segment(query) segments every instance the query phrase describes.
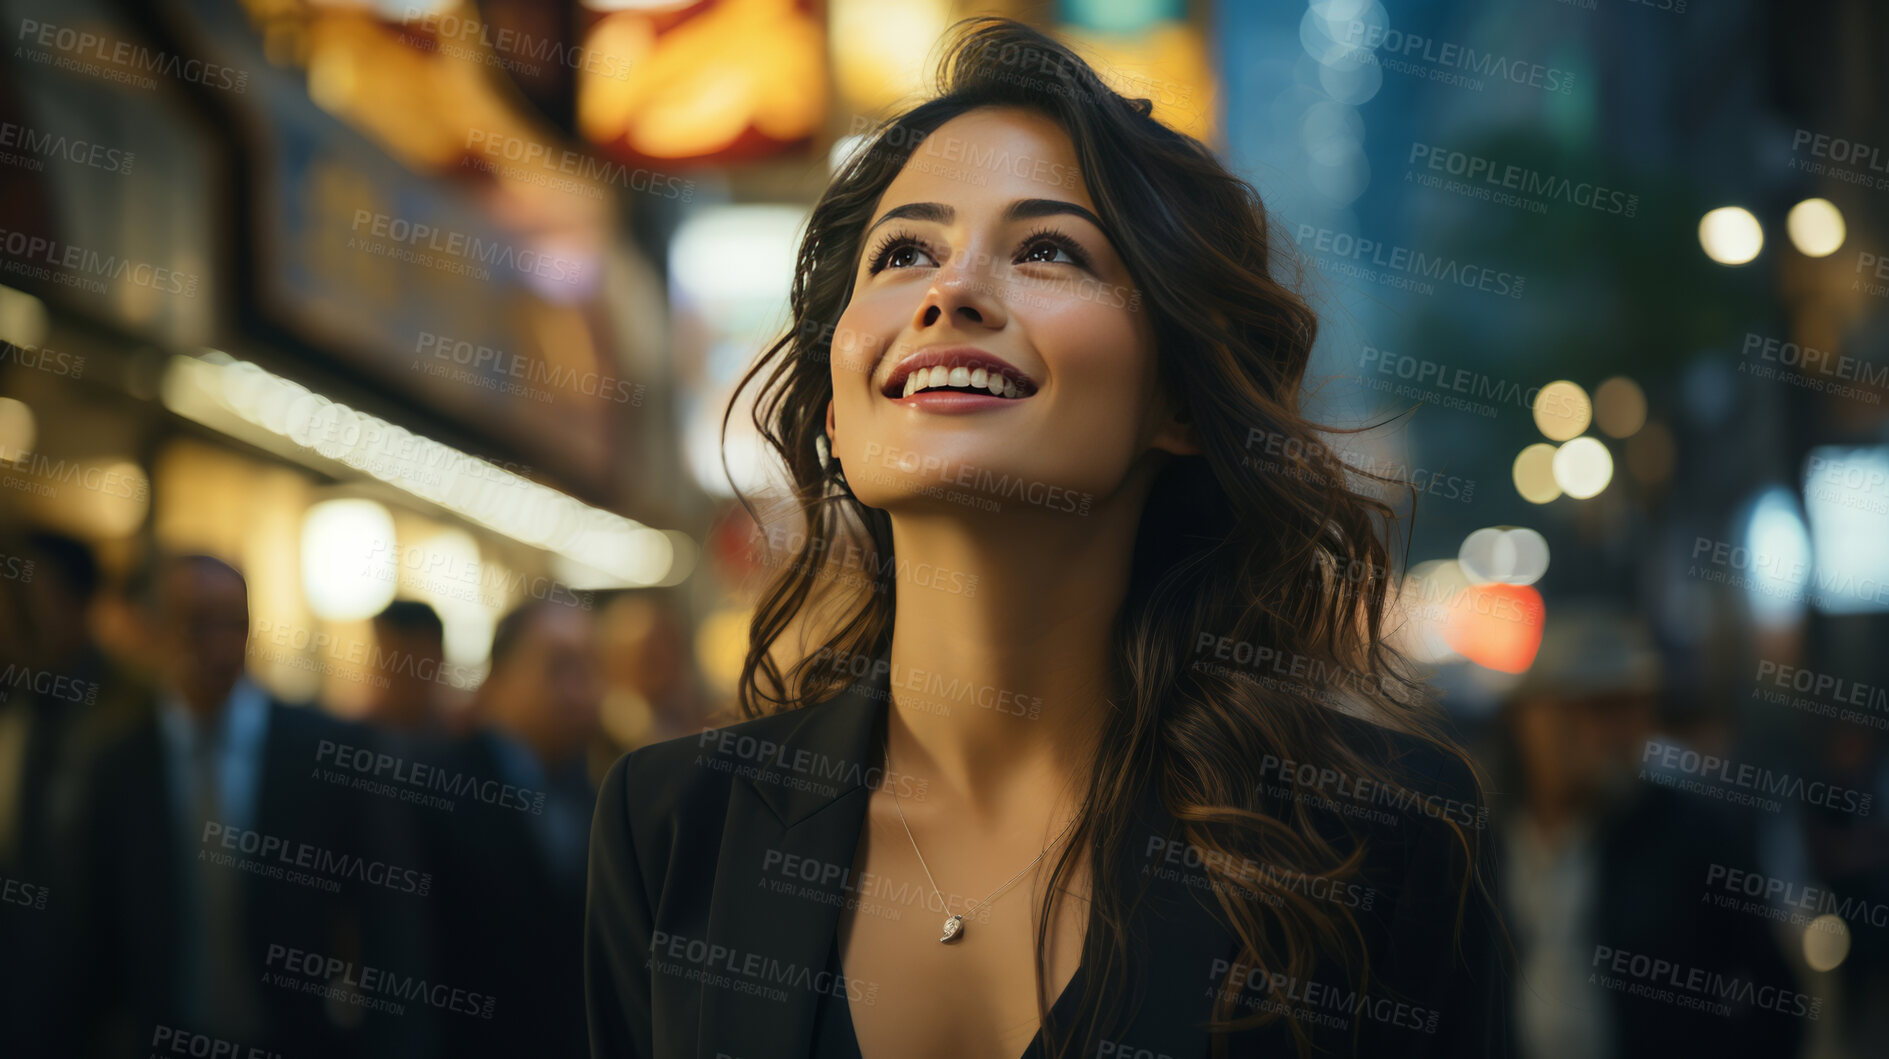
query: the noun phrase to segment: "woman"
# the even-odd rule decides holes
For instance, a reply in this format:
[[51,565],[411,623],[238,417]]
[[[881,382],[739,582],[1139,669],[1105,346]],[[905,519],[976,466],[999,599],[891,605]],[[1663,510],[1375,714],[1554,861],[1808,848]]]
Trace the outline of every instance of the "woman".
[[888,123],[844,165],[812,213],[792,289],[793,326],[743,381],[765,378],[754,419],[791,472],[802,526],[757,610],[742,683],[743,724],[637,750],[614,765],[594,822],[586,958],[591,1039],[596,1056],[929,1056],[1482,1055],[1499,1051],[1495,927],[1488,917],[1476,782],[1383,642],[1390,507],[1354,491],[1296,404],[1316,325],[1306,303],[1271,277],[1264,215],[1256,195],[1199,144],[1150,118],[1151,103],[1117,96],[1071,51],[1005,19],[969,22],[948,57],[939,97]]

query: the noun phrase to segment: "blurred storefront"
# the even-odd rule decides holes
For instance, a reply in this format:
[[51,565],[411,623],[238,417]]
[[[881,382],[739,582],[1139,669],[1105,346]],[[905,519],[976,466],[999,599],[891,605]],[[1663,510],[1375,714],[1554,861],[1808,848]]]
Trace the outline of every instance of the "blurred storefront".
[[699,518],[665,418],[671,386],[661,280],[627,229],[638,196],[569,160],[588,156],[524,104],[476,41],[446,48],[363,8],[233,2],[184,5],[9,3],[25,61],[9,64],[2,114],[12,151],[0,173],[0,226],[5,232],[0,335],[8,344],[0,422],[7,487],[0,502],[21,521],[85,536],[120,575],[153,549],[210,551],[248,570],[254,596],[257,670],[278,692],[348,710],[360,697],[365,618],[396,595],[432,601],[448,623],[448,655],[475,681],[497,614],[528,598],[565,597],[589,607],[593,591],[681,582],[693,561],[687,535],[656,530]]

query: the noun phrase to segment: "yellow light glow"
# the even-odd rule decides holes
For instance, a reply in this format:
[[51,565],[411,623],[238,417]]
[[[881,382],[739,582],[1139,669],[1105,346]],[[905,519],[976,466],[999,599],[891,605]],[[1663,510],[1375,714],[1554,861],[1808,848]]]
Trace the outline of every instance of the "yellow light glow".
[[1542,434],[1555,441],[1564,441],[1578,436],[1586,430],[1592,419],[1592,404],[1585,390],[1573,382],[1563,380],[1550,383],[1539,390],[1532,410],[1535,423]]
[[1647,412],[1646,398],[1640,386],[1629,377],[1617,376],[1605,381],[1597,388],[1594,399],[1596,424],[1603,433],[1616,438],[1627,438],[1637,433],[1645,425]]
[[1131,37],[1114,34],[1071,34],[1071,42],[1096,64],[1097,72],[1112,89],[1130,98],[1145,98],[1153,102],[1152,116],[1163,124],[1197,138],[1208,139],[1214,134],[1215,86],[1211,73],[1215,65],[1199,32],[1183,22],[1163,22]]
[[941,38],[951,19],[951,5],[943,0],[911,0],[901,3],[887,3],[882,0],[833,0],[828,5],[830,55],[839,92],[849,106],[869,112],[889,108],[926,89],[927,61],[932,44]]
[[[675,547],[664,533],[577,499],[368,414],[338,404],[291,381],[212,350],[203,359],[173,356],[161,384],[163,404],[175,413],[234,436],[281,445],[288,457],[308,461],[311,453],[335,461],[521,543],[582,562],[617,579],[615,588],[653,585],[670,576]],[[231,384],[229,374],[248,376]]]
[[44,303],[34,295],[5,286],[0,286],[0,340],[22,347],[37,347],[43,343],[48,329],[48,316]]
[[1793,244],[1801,253],[1811,257],[1826,257],[1841,247],[1846,237],[1846,226],[1841,212],[1834,204],[1823,198],[1811,198],[1798,203],[1787,215],[1787,232]]
[[1556,484],[1568,495],[1576,499],[1590,498],[1602,492],[1610,482],[1613,472],[1613,461],[1610,453],[1603,443],[1592,437],[1578,437],[1567,442],[1557,449],[1552,460],[1553,473]]
[[1806,925],[1803,938],[1803,949],[1806,962],[1813,971],[1826,972],[1834,970],[1843,963],[1851,947],[1850,931],[1845,922],[1837,915],[1827,913],[1816,917]]
[[1763,231],[1757,219],[1748,211],[1739,207],[1720,207],[1705,214],[1701,220],[1698,233],[1702,248],[1711,259],[1721,264],[1736,265],[1747,263],[1758,255],[1763,245]]
[[338,499],[312,505],[304,516],[301,541],[303,588],[311,610],[319,617],[333,621],[352,621],[371,617],[393,600],[396,588],[395,526],[390,512],[384,506],[367,499]]
[[0,460],[17,461],[34,450],[37,442],[36,418],[30,407],[17,399],[0,397]]
[[1535,443],[1523,449],[1514,462],[1512,469],[1513,480],[1519,495],[1530,503],[1545,504],[1557,499],[1563,492],[1556,482],[1553,463],[1557,447],[1547,443]]
[[623,139],[635,152],[652,157],[680,159],[705,156],[727,148],[750,127],[771,139],[792,140],[812,134],[826,114],[825,38],[819,25],[788,0],[724,0],[657,37],[642,16],[629,11],[608,16],[587,38],[585,47],[604,50],[626,63],[605,71],[579,71],[579,124],[587,138],[603,144]]

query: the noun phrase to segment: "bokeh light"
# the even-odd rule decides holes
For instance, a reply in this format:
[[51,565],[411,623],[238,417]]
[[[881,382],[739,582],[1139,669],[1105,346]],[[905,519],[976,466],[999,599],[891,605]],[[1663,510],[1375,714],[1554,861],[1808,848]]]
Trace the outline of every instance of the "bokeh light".
[[1701,245],[1711,259],[1722,264],[1739,265],[1753,260],[1761,251],[1763,244],[1763,231],[1757,219],[1744,208],[1727,206],[1708,211],[1700,221],[1698,234]]

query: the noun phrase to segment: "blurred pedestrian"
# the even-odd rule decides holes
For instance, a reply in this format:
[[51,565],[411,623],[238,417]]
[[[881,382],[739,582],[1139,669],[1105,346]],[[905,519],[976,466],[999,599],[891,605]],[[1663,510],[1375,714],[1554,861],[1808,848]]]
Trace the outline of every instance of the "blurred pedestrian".
[[1759,1055],[1783,1059],[1798,1054],[1803,1031],[1798,1019],[1730,997],[1730,1014],[1702,1010],[1668,982],[1620,974],[1609,953],[1629,953],[1628,966],[1670,965],[1772,990],[1795,990],[1797,983],[1764,919],[1720,909],[1705,899],[1712,864],[1757,867],[1755,829],[1716,803],[1637,778],[1645,742],[1656,734],[1663,683],[1661,661],[1650,635],[1635,617],[1619,610],[1568,606],[1550,615],[1537,659],[1502,707],[1496,786],[1516,795],[1501,819],[1507,860],[1498,876],[1520,967],[1512,992],[1520,1052],[1528,1059],[1667,1059],[1682,1055]]
[[[144,604],[153,656],[162,660],[160,682],[91,753],[69,844],[75,858],[61,875],[71,883],[65,897],[83,910],[70,946],[80,975],[77,1030],[96,1055],[125,1056],[163,1035],[206,1034],[246,1053],[253,1047],[299,1054],[379,1055],[367,1042],[400,1036],[389,1015],[324,997],[336,979],[358,981],[365,965],[396,971],[411,960],[361,898],[368,876],[405,878],[403,869],[385,863],[380,829],[361,797],[322,773],[337,748],[364,745],[364,731],[312,707],[291,705],[273,697],[245,673],[250,619],[246,580],[234,567],[208,555],[188,555],[155,563],[133,586]],[[284,851],[312,850],[311,863],[375,863],[388,870],[297,881],[284,867],[308,867]],[[313,954],[319,962],[293,962],[292,953]]]
[[590,612],[564,602],[533,600],[506,614],[495,627],[489,675],[477,692],[474,709],[479,725],[457,760],[464,776],[500,796],[470,800],[449,824],[457,850],[441,884],[442,952],[448,967],[498,998],[491,1022],[460,1026],[448,1049],[451,1056],[533,1057],[583,1059],[587,1055],[581,957],[589,824],[596,796],[587,751],[598,730],[602,686],[594,621]]

